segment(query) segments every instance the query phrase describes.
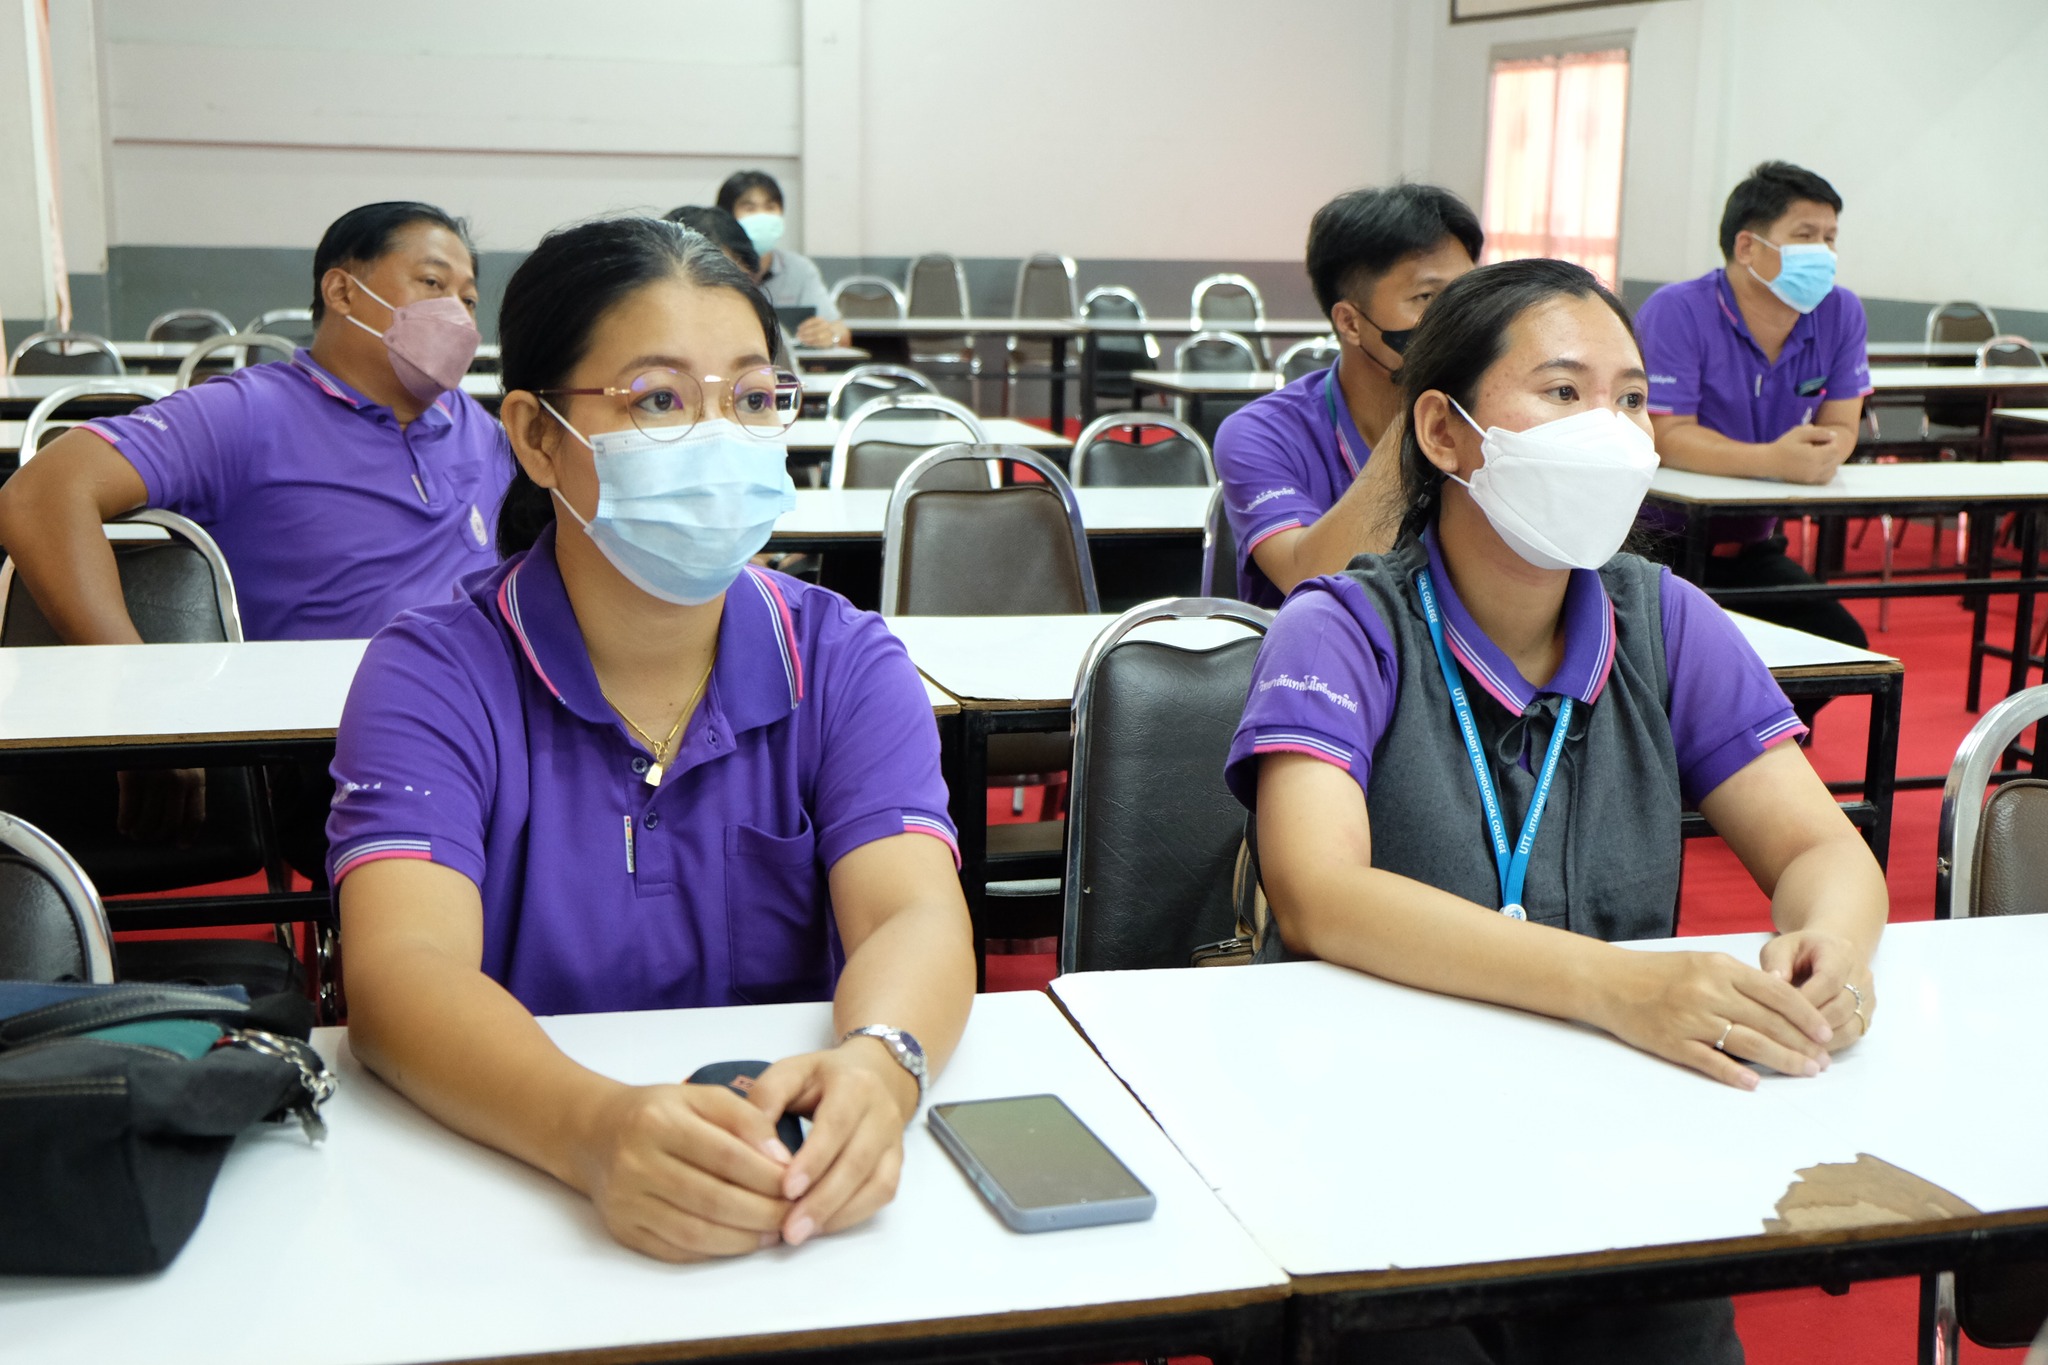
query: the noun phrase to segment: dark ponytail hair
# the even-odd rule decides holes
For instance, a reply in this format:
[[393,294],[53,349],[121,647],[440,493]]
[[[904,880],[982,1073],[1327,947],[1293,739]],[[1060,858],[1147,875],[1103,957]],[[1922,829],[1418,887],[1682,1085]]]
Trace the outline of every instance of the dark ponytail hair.
[[[606,314],[635,291],[660,280],[678,276],[698,287],[731,289],[749,300],[762,326],[767,355],[778,355],[780,334],[774,310],[751,282],[710,239],[674,223],[651,218],[623,217],[582,223],[549,233],[515,271],[507,285],[498,321],[504,391],[561,388],[588,350],[593,333]],[[554,516],[548,493],[533,483],[515,462],[514,477],[498,515],[497,546],[502,558],[528,549]]]
[[1402,499],[1398,540],[1418,536],[1436,520],[1445,476],[1420,450],[1414,412],[1418,397],[1428,391],[1443,391],[1471,413],[1478,383],[1505,352],[1509,327],[1527,310],[1555,297],[1598,297],[1616,314],[1633,341],[1635,336],[1629,313],[1621,301],[1582,266],[1555,259],[1533,258],[1505,261],[1477,268],[1454,280],[1430,304],[1403,353],[1400,375],[1405,422],[1399,452]]

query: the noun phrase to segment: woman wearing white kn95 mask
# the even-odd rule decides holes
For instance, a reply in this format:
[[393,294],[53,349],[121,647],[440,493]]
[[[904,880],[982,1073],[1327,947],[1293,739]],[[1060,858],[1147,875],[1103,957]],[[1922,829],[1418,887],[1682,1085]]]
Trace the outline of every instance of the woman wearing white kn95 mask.
[[[1584,1023],[1650,1055],[1743,1091],[1813,1077],[1868,1030],[1877,1004],[1870,964],[1887,912],[1886,884],[1874,858],[1792,740],[1804,727],[1735,624],[1697,589],[1621,548],[1653,472],[1645,367],[1621,303],[1576,264],[1522,259],[1481,267],[1450,283],[1432,303],[1404,354],[1403,524],[1392,550],[1296,588],[1263,643],[1225,776],[1235,794],[1257,812],[1258,855],[1275,927],[1259,958],[1316,957],[1408,985]],[[1630,1304],[1385,1336],[1369,1354],[1378,1362],[1740,1362],[1729,1303]],[[1615,942],[1673,936],[1680,867],[1680,816],[1689,807],[1706,815],[1771,899],[1776,932],[1753,966],[1721,953],[1620,951]],[[1540,1145],[1515,1158],[1541,1163]]]

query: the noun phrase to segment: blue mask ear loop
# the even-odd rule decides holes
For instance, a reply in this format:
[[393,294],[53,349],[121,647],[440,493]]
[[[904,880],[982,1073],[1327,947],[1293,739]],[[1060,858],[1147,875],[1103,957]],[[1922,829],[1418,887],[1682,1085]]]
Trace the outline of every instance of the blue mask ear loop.
[[[546,398],[536,396],[539,403],[566,431],[594,452],[594,444],[569,423],[552,405]],[[558,489],[550,488],[549,493],[588,535],[591,524],[575,510],[560,493]]]
[[1439,666],[1447,686],[1477,785],[1495,858],[1501,894],[1500,912],[1509,919],[1526,920],[1522,897],[1533,847],[1568,732],[1573,712],[1573,698],[1562,698],[1554,728],[1522,829],[1512,851],[1508,844],[1500,801],[1477,730],[1463,682],[1445,642],[1444,628],[1429,569],[1418,570],[1415,580]]

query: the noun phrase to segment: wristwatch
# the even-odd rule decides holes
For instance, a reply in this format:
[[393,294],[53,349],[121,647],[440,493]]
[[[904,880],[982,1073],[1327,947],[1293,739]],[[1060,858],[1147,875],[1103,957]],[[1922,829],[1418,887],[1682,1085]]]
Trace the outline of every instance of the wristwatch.
[[928,1082],[927,1064],[923,1049],[913,1035],[902,1029],[880,1025],[871,1025],[851,1030],[840,1038],[841,1044],[856,1037],[873,1037],[883,1042],[889,1049],[894,1058],[916,1081],[920,1100],[924,1097]]

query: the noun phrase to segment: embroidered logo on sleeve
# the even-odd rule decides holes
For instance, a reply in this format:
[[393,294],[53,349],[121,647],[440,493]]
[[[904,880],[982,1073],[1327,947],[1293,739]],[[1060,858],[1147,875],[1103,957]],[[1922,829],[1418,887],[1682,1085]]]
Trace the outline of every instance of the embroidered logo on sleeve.
[[1240,514],[1249,514],[1264,504],[1278,498],[1288,496],[1302,496],[1294,486],[1283,486],[1266,490],[1257,495],[1247,504],[1239,510]]
[[1321,695],[1347,711],[1355,714],[1360,710],[1357,702],[1350,694],[1333,691],[1318,675],[1311,674],[1298,679],[1284,672],[1273,677],[1260,680],[1256,685],[1256,690],[1263,693],[1276,688]]

